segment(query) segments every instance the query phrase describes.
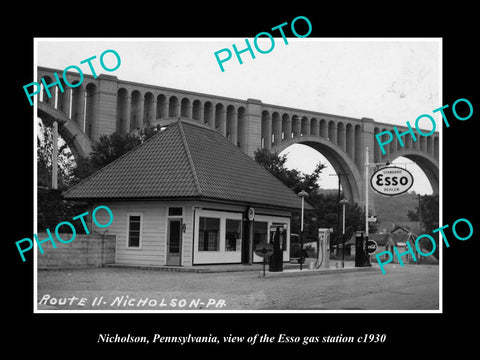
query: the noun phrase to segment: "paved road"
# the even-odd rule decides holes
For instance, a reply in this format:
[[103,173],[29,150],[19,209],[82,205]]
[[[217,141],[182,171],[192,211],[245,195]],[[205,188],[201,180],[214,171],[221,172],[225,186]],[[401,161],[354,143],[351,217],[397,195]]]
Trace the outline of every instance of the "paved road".
[[270,276],[264,277],[256,271],[211,274],[170,272],[151,270],[112,268],[52,271],[38,271],[38,293],[39,309],[84,310],[238,310],[417,310],[437,310],[439,306],[439,267],[434,265],[408,265],[404,267],[389,265],[384,276],[380,270],[344,273],[332,272],[328,274],[288,276]]
[[375,271],[315,276],[308,276],[298,277],[289,283],[289,291],[283,291],[275,287],[270,288],[266,304],[260,307],[267,309],[297,309],[322,310],[439,310],[439,267],[432,265],[413,265],[402,267],[395,265],[386,268],[386,274],[382,274],[379,270]]

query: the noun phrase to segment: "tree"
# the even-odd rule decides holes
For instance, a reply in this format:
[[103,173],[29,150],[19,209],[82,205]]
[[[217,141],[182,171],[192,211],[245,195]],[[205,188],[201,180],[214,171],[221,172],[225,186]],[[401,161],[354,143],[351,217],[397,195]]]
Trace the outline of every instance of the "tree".
[[432,233],[433,230],[438,228],[439,224],[439,198],[438,194],[434,195],[428,195],[420,196],[419,199],[420,206],[416,207],[414,211],[410,210],[408,211],[407,216],[410,221],[420,221],[422,229],[424,233]]
[[303,190],[310,193],[319,189],[318,181],[321,171],[325,168],[325,164],[319,163],[317,164],[313,172],[309,174],[302,173],[294,169],[289,169],[284,166],[287,160],[286,154],[281,156],[275,152],[271,152],[266,149],[258,149],[254,154],[255,161],[264,167],[278,179],[281,181],[296,193],[300,192]]
[[[57,224],[85,212],[87,208],[86,204],[63,200],[62,195],[62,190],[68,188],[72,183],[75,164],[74,157],[66,142],[59,135],[58,140],[58,189],[51,189],[52,181],[53,129],[47,125],[46,127],[39,118],[37,132],[37,206],[37,225],[39,230],[42,231],[47,228],[53,230]],[[74,224],[78,233],[85,233],[82,225]]]
[[[432,232],[439,227],[439,194],[433,195],[426,195],[419,197],[419,207],[416,207],[414,211],[409,210],[407,214],[410,221],[419,221],[422,229],[422,233],[428,234],[434,238],[436,243],[436,249],[433,255],[437,258],[439,257],[438,250],[439,252],[439,236],[438,232],[434,233]],[[433,246],[431,242],[423,238],[420,242],[420,246],[428,252],[430,252]]]
[[[45,126],[42,121],[38,118],[37,131],[37,185],[41,186],[50,187],[52,183],[52,166],[53,144],[53,127]],[[58,172],[58,189],[66,189],[70,184],[73,178],[73,171],[75,167],[75,163],[73,155],[70,150],[67,143],[59,136],[57,145],[58,149],[58,162],[57,166]]]
[[[311,228],[305,235],[313,239],[317,236],[316,232],[318,228],[332,228],[331,241],[334,245],[342,240],[342,230],[341,225],[343,213],[343,207],[339,202],[337,193],[328,193],[324,194],[317,192],[310,195],[309,202],[315,209],[309,213],[308,217],[313,220],[309,223]],[[358,230],[363,230],[365,225],[365,211],[356,203],[349,202],[345,207],[345,242]],[[377,225],[374,223],[369,223],[369,233],[375,233],[377,230]],[[343,192],[340,197],[343,198]]]
[[[87,159],[78,160],[75,167],[74,157],[64,140],[59,140],[59,177],[59,183],[58,190],[47,189],[51,184],[51,168],[53,148],[52,143],[52,129],[39,122],[39,136],[37,140],[37,152],[38,186],[39,184],[38,197],[37,220],[39,229],[52,228],[61,222],[85,212],[88,204],[80,202],[62,200],[62,191],[92,174],[142,143],[154,135],[160,130],[160,126],[149,126],[145,128],[128,134],[117,132],[107,135],[103,135],[94,143],[92,153]],[[77,232],[83,232],[83,226],[75,224]]]
[[[325,164],[318,163],[311,174],[305,174],[293,169],[287,169],[285,166],[286,160],[286,155],[281,156],[277,153],[262,149],[255,152],[255,160],[296,193],[304,190],[310,195],[306,200],[315,209],[312,211],[306,211],[304,215],[304,229],[305,239],[316,239],[318,235],[317,232],[318,228],[333,228],[334,232],[331,239],[334,244],[338,238],[337,225],[340,219],[342,209],[336,194],[321,194],[318,182],[322,171],[325,167]],[[363,228],[364,224],[364,212],[356,203],[347,205],[346,210],[346,230],[345,235],[348,239],[356,230]],[[300,224],[301,218],[300,211],[292,212],[291,233],[300,233]],[[371,224],[370,231],[375,232],[375,225]]]
[[160,126],[148,126],[142,129],[129,133],[117,132],[107,135],[101,135],[97,141],[93,145],[92,152],[88,158],[83,160],[78,161],[77,166],[73,172],[75,176],[75,182],[78,182],[92,174],[144,142],[151,137],[160,131]]
[[[44,231],[47,227],[53,232],[56,226],[63,221],[70,221],[74,226],[77,233],[85,233],[83,225],[80,221],[71,221],[71,219],[87,211],[88,211],[88,204],[86,203],[75,201],[68,201],[63,199],[61,190],[50,189],[43,187],[39,187],[37,193],[37,224],[39,231]],[[67,226],[63,226],[62,231],[70,232],[69,227]],[[87,218],[91,215],[89,214]]]

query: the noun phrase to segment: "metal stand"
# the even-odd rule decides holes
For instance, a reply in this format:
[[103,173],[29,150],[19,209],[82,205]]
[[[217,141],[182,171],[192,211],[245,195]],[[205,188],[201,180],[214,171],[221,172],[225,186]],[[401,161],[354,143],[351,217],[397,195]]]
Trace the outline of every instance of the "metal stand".
[[304,269],[303,268],[303,245],[304,239],[303,241],[304,235],[303,231],[301,231],[300,242],[300,270]]

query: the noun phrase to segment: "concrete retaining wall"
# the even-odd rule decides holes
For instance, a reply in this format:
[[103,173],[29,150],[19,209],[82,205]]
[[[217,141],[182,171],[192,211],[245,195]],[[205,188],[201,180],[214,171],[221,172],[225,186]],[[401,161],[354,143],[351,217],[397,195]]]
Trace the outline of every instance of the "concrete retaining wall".
[[[75,238],[72,242],[66,244],[58,241],[52,230],[53,238],[57,247],[53,248],[52,242],[50,241],[41,244],[44,252],[43,255],[37,247],[37,269],[61,269],[72,268],[101,267],[105,264],[115,263],[115,249],[116,235],[105,235],[102,239],[102,235],[93,235],[77,234]],[[48,237],[48,233],[40,233],[36,235],[40,241]],[[67,240],[71,238],[71,234],[64,234],[60,233],[60,238]]]

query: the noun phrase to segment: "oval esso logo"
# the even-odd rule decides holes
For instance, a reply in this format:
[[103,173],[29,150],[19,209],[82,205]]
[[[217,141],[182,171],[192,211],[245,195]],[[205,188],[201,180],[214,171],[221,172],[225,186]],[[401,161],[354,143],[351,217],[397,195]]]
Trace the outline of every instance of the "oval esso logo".
[[392,166],[390,167],[386,167],[379,169],[373,173],[370,179],[370,183],[372,188],[377,192],[383,195],[394,196],[402,194],[408,191],[412,186],[414,180],[412,174],[405,169],[397,167]]

